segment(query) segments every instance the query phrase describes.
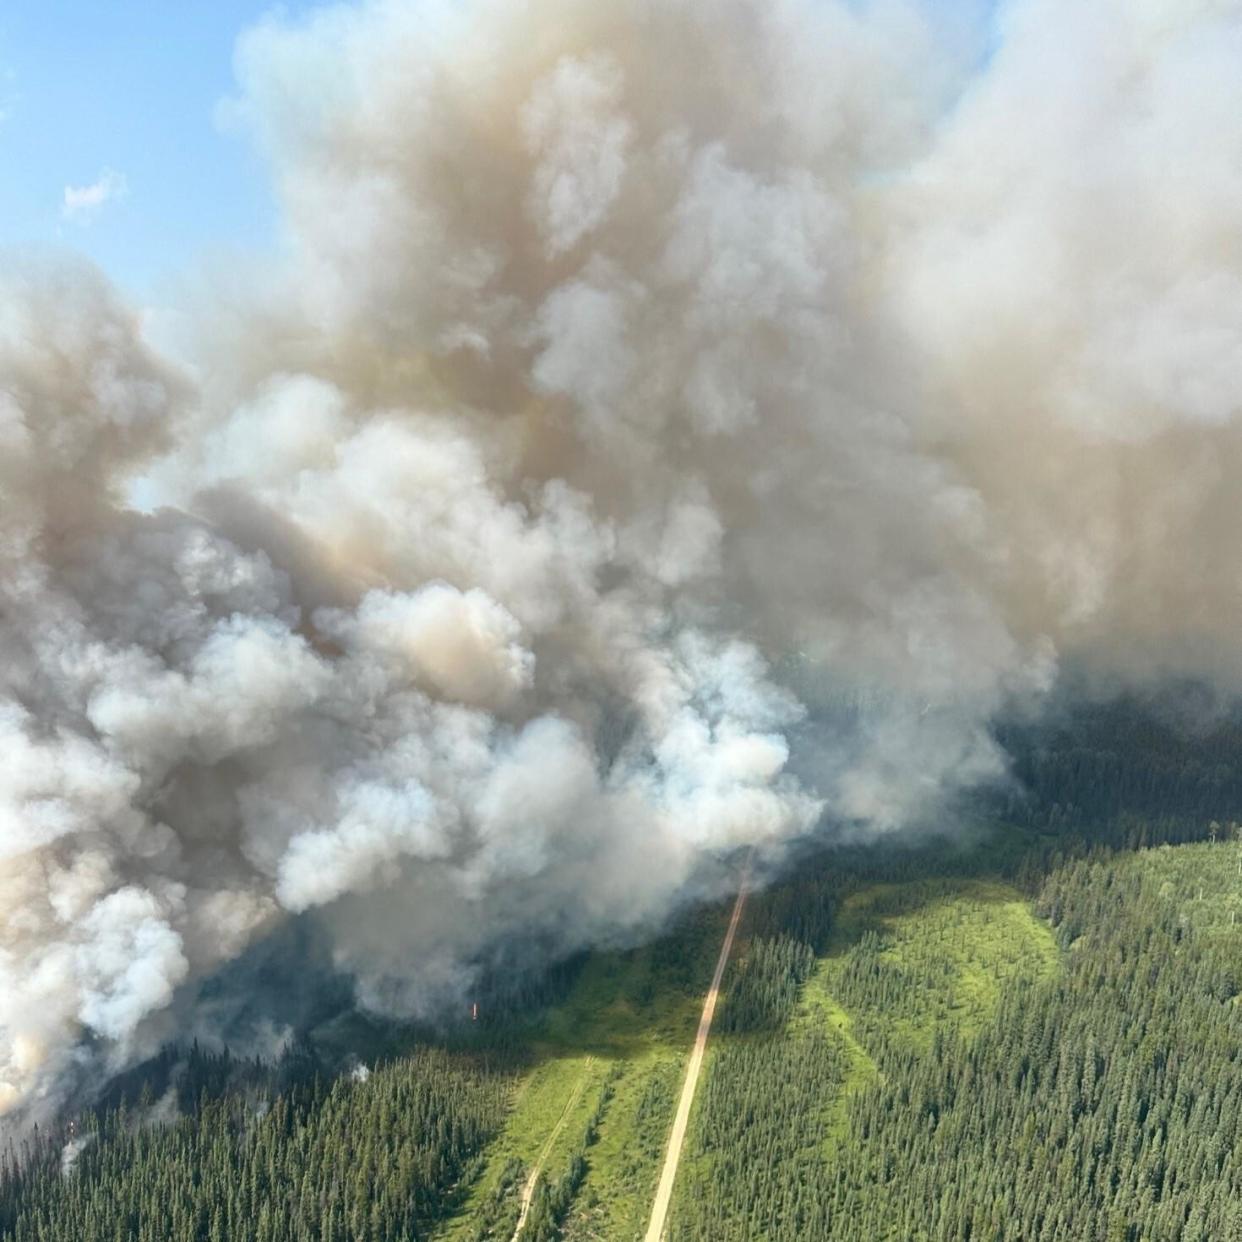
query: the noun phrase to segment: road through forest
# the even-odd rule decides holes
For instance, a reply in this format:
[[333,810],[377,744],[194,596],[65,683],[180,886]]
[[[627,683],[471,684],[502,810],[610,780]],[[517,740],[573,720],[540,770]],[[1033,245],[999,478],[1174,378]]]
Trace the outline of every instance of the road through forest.
[[520,1206],[520,1211],[511,1242],[518,1242],[527,1220],[535,1191],[545,1163],[550,1155],[554,1145],[572,1110],[582,1094],[594,1058],[590,1057],[584,1065],[583,1072],[566,1103],[554,1128],[540,1151],[524,1185]]
[[744,868],[736,899],[709,990],[706,997],[672,1129],[649,1224],[644,1242],[661,1242],[691,1109],[717,1002],[720,987],[744,904],[749,867]]

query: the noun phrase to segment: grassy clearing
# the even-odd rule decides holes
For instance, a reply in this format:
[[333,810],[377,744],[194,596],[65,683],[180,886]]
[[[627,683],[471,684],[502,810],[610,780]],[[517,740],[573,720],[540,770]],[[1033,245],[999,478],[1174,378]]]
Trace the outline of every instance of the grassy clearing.
[[832,962],[825,960],[819,963],[816,972],[807,983],[800,1004],[787,1029],[787,1037],[794,1039],[805,1038],[813,1031],[827,1032],[837,1041],[842,1051],[845,1074],[840,1091],[829,1101],[825,1101],[828,1151],[845,1137],[848,1128],[847,1117],[848,1099],[854,1092],[874,1082],[879,1075],[875,1061],[853,1033],[853,1021],[850,1015],[831,995],[829,984]]
[[436,1236],[443,1242],[511,1238],[523,1187],[536,1163],[550,1183],[562,1176],[579,1150],[591,1117],[600,1117],[594,1140],[586,1149],[587,1172],[562,1231],[566,1239],[642,1237],[681,1078],[728,915],[727,905],[694,912],[669,936],[635,951],[595,954],[586,962],[567,999],[521,1031],[521,1041],[531,1050],[531,1068],[519,1079],[504,1130],[488,1149],[483,1171],[464,1197],[461,1209]]
[[600,1140],[591,1150],[587,1178],[563,1233],[567,1242],[589,1239],[637,1239],[643,1236],[656,1186],[663,1151],[684,1069],[685,1057],[666,1052],[626,1063],[601,1130]]
[[[505,1128],[489,1149],[482,1174],[468,1191],[460,1211],[438,1236],[444,1242],[511,1238],[523,1185],[537,1163],[549,1184],[564,1175],[593,1116],[600,1118],[594,1140],[585,1150],[588,1171],[562,1229],[566,1242],[642,1238],[684,1066],[729,910],[722,906],[693,914],[672,936],[633,952],[595,954],[585,965],[567,998],[520,1033],[531,1054],[531,1067],[519,1080]],[[939,1031],[970,1039],[993,1014],[1003,987],[1036,982],[1055,971],[1056,951],[1052,935],[1013,888],[984,880],[922,880],[864,888],[842,901],[831,938],[781,1035],[714,1036],[705,1066],[706,1083],[731,1043],[777,1039],[792,1044],[825,1035],[840,1050],[840,1086],[825,1093],[815,1146],[826,1158],[848,1135],[848,1101],[856,1091],[882,1083],[885,1058],[897,1052],[925,1052]],[[699,1093],[679,1183],[689,1193],[712,1178],[712,1156],[692,1141],[703,1101]]]
[[[841,1039],[849,1068],[841,1093],[829,1103],[828,1150],[848,1137],[848,1097],[881,1078],[879,1064],[886,1053],[902,1049],[925,1053],[939,1032],[971,1039],[996,1010],[1003,986],[1035,983],[1056,971],[1057,951],[1053,934],[1015,890],[1001,883],[980,880],[932,881],[874,886],[849,896],[842,904],[828,953],[820,962],[787,1029],[791,1037],[825,1027]],[[859,956],[872,952],[881,972],[881,986],[843,986],[846,979],[859,974]]]
[[[971,1038],[994,1012],[1004,985],[1035,983],[1056,971],[1057,951],[1053,934],[1015,890],[1001,883],[983,880],[930,880],[898,885],[877,885],[853,894],[842,903],[828,953],[808,993],[825,996],[839,1007],[847,1028],[874,1059],[891,1049],[927,1050],[938,1033]],[[800,1012],[793,1023],[806,1022]]]

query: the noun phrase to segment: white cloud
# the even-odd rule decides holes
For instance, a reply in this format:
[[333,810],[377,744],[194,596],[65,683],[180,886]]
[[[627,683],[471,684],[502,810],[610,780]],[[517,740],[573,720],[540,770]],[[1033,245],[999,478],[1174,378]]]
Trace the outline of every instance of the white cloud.
[[83,186],[65,186],[63,193],[62,216],[66,219],[86,223],[107,203],[125,198],[128,193],[128,183],[124,175],[110,168],[105,168],[93,183]]

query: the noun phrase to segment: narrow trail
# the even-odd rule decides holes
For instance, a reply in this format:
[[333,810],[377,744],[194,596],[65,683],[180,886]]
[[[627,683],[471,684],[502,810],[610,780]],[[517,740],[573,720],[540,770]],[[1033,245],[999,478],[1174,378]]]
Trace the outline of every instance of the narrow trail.
[[523,1188],[519,1217],[510,1242],[517,1242],[526,1223],[536,1187],[544,1165],[550,1155],[556,1140],[581,1096],[589,1076],[589,1070],[595,1058],[591,1057],[584,1064],[582,1073],[563,1109],[556,1124],[541,1148],[525,1184]]
[[721,984],[745,901],[749,864],[744,869],[737,896],[705,1003],[688,1065],[647,1231],[644,1242],[661,1242],[678,1168],[686,1131]]

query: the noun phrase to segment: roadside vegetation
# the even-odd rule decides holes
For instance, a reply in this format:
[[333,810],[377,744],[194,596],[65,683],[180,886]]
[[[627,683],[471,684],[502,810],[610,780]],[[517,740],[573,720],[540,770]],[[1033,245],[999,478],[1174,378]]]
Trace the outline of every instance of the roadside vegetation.
[[[692,912],[670,936],[632,951],[591,955],[563,1002],[544,1011],[524,1027],[521,1041],[533,1065],[515,1089],[506,1123],[488,1151],[484,1169],[464,1201],[436,1236],[445,1240],[512,1239],[522,1192],[534,1168],[540,1176],[521,1238],[628,1238],[641,1235],[659,1172],[663,1149],[706,986],[729,913],[727,903]],[[522,1170],[505,1191],[500,1190],[510,1168]]]

